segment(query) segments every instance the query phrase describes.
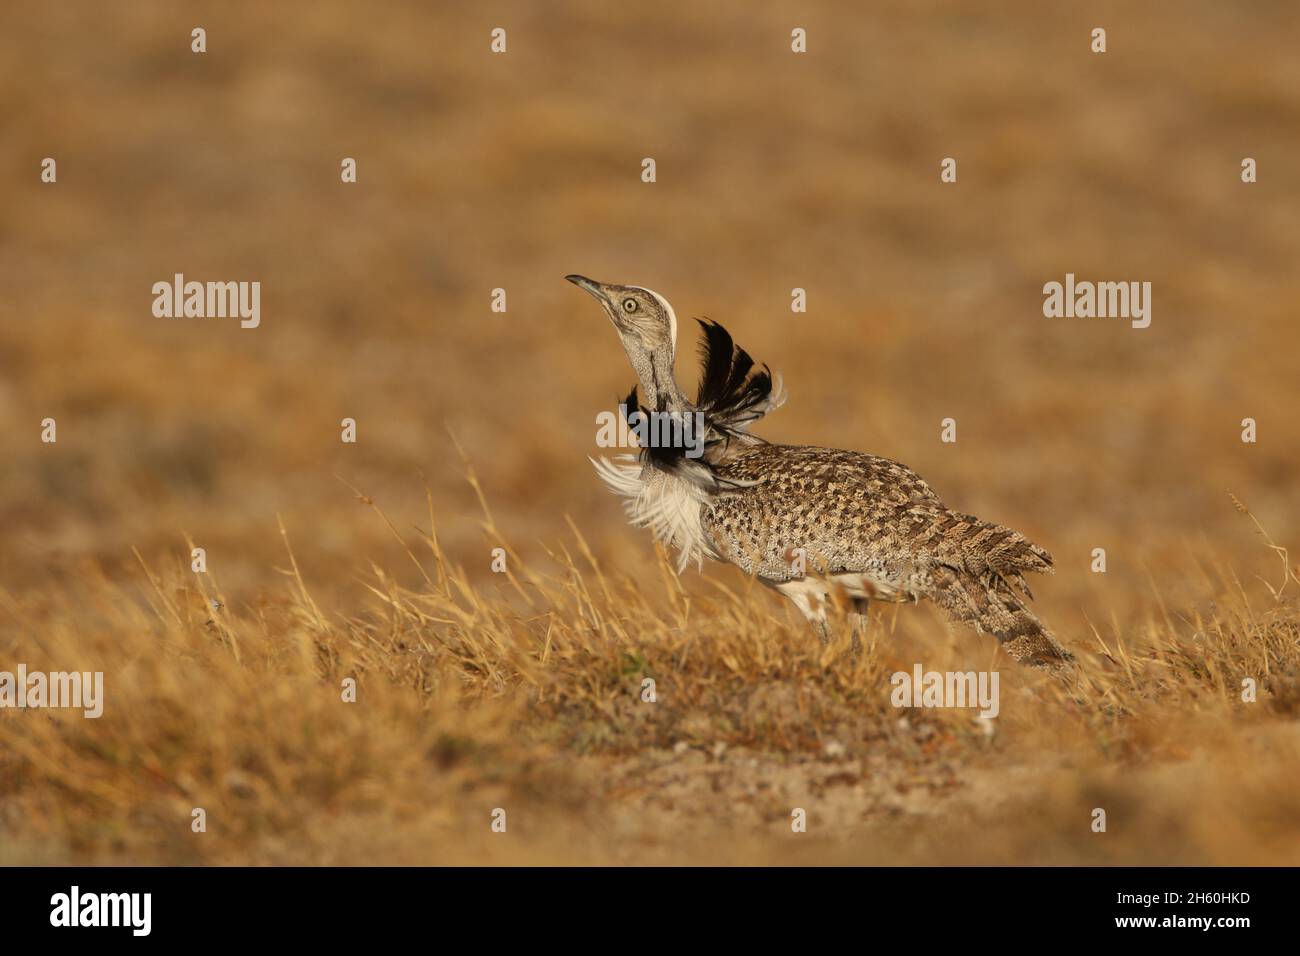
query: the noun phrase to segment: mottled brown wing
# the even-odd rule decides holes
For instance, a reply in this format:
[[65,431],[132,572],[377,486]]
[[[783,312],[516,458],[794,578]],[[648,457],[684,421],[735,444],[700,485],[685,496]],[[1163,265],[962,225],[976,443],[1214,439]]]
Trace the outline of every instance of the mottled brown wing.
[[769,580],[781,581],[791,579],[791,553],[803,548],[810,571],[825,573],[856,571],[901,574],[916,563],[907,536],[931,526],[939,516],[948,513],[941,500],[920,477],[899,462],[855,452],[806,446],[763,445],[722,465],[718,470],[721,478],[754,485],[718,497],[705,521],[722,555],[747,571]]

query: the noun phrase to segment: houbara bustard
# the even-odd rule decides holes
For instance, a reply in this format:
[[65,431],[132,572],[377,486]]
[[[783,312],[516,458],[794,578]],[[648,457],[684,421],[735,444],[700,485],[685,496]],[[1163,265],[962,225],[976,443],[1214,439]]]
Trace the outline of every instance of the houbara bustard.
[[673,416],[702,424],[703,433],[695,444],[644,445],[637,454],[593,461],[602,480],[624,500],[632,524],[651,528],[657,538],[679,552],[679,571],[705,557],[734,564],[791,599],[826,642],[829,602],[838,598],[847,602],[856,642],[870,601],[933,601],[954,620],[995,636],[1015,661],[1057,672],[1069,670],[1072,657],[1025,605],[1031,595],[1023,574],[1053,571],[1051,555],[1014,530],[950,510],[920,477],[900,462],[852,451],[768,443],[750,433],[748,426],[784,401],[783,389],[716,323],[701,320],[703,372],[695,402],[688,401],[675,380],[674,367],[678,328],[673,308],[663,296],[643,287],[602,283],[572,274],[566,278],[596,298],[618,333],[647,402],[640,406],[635,386],[625,402],[624,414]]

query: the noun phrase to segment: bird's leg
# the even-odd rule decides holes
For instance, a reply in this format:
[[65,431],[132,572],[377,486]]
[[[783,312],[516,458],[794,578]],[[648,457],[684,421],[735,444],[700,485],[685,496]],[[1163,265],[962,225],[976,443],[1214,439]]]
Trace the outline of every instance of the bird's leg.
[[865,598],[853,598],[852,603],[852,609],[847,616],[851,630],[852,650],[855,656],[861,653],[862,641],[867,633],[869,600]]
[[824,646],[829,643],[831,633],[829,625],[824,616],[820,617],[808,616],[809,621],[818,635],[821,644]]
[[825,600],[814,596],[803,602],[796,601],[804,615],[818,635],[821,644],[825,646],[830,642],[831,630],[827,616]]
[[828,644],[830,637],[830,628],[827,619],[827,596],[828,590],[825,585],[814,580],[806,578],[777,584],[776,589],[793,602],[817,633],[822,644]]

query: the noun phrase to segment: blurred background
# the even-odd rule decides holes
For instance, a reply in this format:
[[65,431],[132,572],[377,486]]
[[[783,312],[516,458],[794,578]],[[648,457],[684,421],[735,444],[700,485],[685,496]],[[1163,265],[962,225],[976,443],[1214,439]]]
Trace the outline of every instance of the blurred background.
[[[1156,577],[1163,595],[1195,601],[1201,583],[1181,571],[1195,554],[1221,557],[1245,575],[1275,573],[1277,563],[1227,497],[1231,489],[1283,544],[1300,533],[1297,398],[1300,106],[1299,9],[1294,3],[878,3],[311,3],[8,4],[0,18],[0,437],[0,584],[16,592],[95,562],[113,576],[134,574],[133,546],[150,561],[188,562],[187,534],[207,549],[209,567],[228,595],[248,600],[280,585],[280,514],[322,604],[346,609],[369,559],[418,582],[387,528],[359,507],[346,482],[374,498],[402,531],[427,526],[427,487],[447,552],[486,577],[490,558],[456,441],[476,470],[502,533],[527,557],[566,535],[569,515],[602,559],[635,570],[653,553],[591,471],[596,420],[634,381],[615,336],[593,302],[561,278],[568,272],[651,287],[670,298],[682,323],[679,377],[695,382],[693,315],[714,318],[784,377],[791,400],[758,429],[768,439],[858,449],[905,461],[952,506],[1021,529],[1055,553],[1061,574],[1040,595],[1057,630],[1072,636],[1091,618],[1136,614]],[[262,327],[244,331],[235,320],[155,319],[151,285],[181,272],[189,279],[261,281]],[[1070,272],[1082,279],[1152,282],[1153,324],[1138,331],[1122,320],[1044,319],[1042,286]],[[1109,575],[1089,574],[1092,548],[1108,549]],[[958,183],[939,182],[942,158],[958,159]],[[358,420],[358,444],[340,443],[342,418]],[[58,184],[40,183],[42,158],[57,159]],[[58,420],[58,444],[39,442],[44,417]],[[1242,158],[1258,160],[1258,184],[1240,182]],[[808,54],[790,52],[792,28],[807,29]],[[807,289],[807,314],[790,312],[791,288]],[[1241,443],[1242,418],[1258,420],[1258,444]],[[358,183],[340,183],[342,158],[357,159]],[[957,444],[939,442],[944,417],[958,420]],[[1108,30],[1108,53],[1089,51],[1095,26]],[[504,56],[488,49],[494,27],[508,31]],[[642,158],[657,160],[657,183],[640,181]],[[207,30],[207,53],[192,54],[190,31]],[[509,296],[505,315],[489,310],[495,287]]]

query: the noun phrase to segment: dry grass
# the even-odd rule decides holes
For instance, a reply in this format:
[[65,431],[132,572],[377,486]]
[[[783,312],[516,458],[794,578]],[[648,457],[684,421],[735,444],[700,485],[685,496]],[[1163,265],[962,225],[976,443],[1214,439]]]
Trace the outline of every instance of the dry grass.
[[[32,669],[58,669],[66,660],[106,672],[108,707],[98,721],[58,712],[0,712],[7,745],[0,758],[4,863],[60,861],[202,863],[691,862],[1295,862],[1300,826],[1292,798],[1300,753],[1300,623],[1292,568],[1280,593],[1220,579],[1211,617],[1166,607],[1145,626],[1095,637],[1077,680],[1065,686],[1001,659],[1002,711],[990,735],[970,711],[894,710],[888,675],[921,659],[934,669],[970,668],[969,634],[937,647],[920,611],[877,619],[864,654],[854,657],[844,640],[822,649],[805,629],[772,616],[773,603],[721,585],[693,595],[673,575],[665,555],[649,580],[606,572],[577,533],[540,571],[514,555],[499,587],[478,586],[440,547],[430,527],[408,553],[424,583],[407,590],[379,567],[369,569],[366,609],[352,618],[322,612],[290,549],[280,584],[254,605],[227,604],[211,575],[144,569],[128,585],[112,582],[87,565],[73,588],[4,599],[0,648]],[[788,822],[796,805],[809,811],[810,833],[793,837]],[[1108,834],[1088,831],[1094,806],[1108,811]],[[490,833],[491,811],[507,809],[508,833]],[[208,811],[208,833],[189,830],[194,806]],[[1258,703],[1240,700],[1244,676],[1260,684]],[[357,703],[341,700],[347,676],[360,685]],[[489,518],[484,524],[491,544],[509,548]],[[641,700],[646,677],[656,681],[656,702]],[[75,601],[75,616],[49,604]]]
[[[1252,3],[1249,16],[1213,0],[1087,5],[902,1],[871,4],[752,2],[389,4],[382,15],[345,0],[205,5],[69,1],[7,10],[0,54],[0,591],[0,668],[104,669],[109,704],[102,720],[0,710],[0,861],[411,862],[689,861],[1297,862],[1297,591],[1234,491],[1278,543],[1300,543],[1299,228],[1300,83],[1294,46],[1300,11],[1288,0]],[[632,373],[592,302],[560,278],[573,271],[665,292],[683,319],[708,314],[783,375],[792,400],[760,428],[769,439],[861,449],[907,462],[953,507],[1019,528],[1056,555],[1059,574],[1035,585],[1040,613],[1085,662],[1085,680],[1066,689],[1000,663],[992,641],[949,629],[926,607],[880,608],[863,658],[819,646],[776,598],[729,568],[675,578],[589,472],[596,414],[627,392]],[[1003,706],[992,738],[965,712],[897,713],[888,703],[887,674],[920,661],[933,670],[1001,667]],[[263,282],[262,327],[153,318],[150,284],[175,274]],[[1043,319],[1041,286],[1065,275],[1153,282],[1153,326]],[[490,547],[510,545],[510,578],[489,572]],[[510,54],[487,54],[488,30],[509,28]],[[210,575],[189,573],[189,543],[206,548]],[[1111,52],[1088,53],[1088,30],[1107,26]],[[808,27],[810,54],[787,52],[794,24]],[[59,159],[58,185],[37,182],[43,156]],[[938,183],[940,158],[959,159],[959,183]],[[1259,159],[1260,183],[1239,183],[1242,156]],[[809,809],[810,833],[789,833],[792,806]],[[488,832],[492,807],[508,808],[508,836]],[[204,24],[210,53],[189,53],[189,30]],[[337,181],[342,156],[358,158],[357,185]],[[1260,680],[1259,703],[1240,703],[1241,677]],[[657,157],[659,182],[639,183],[641,157]],[[788,312],[792,287],[808,289],[809,313]],[[1087,829],[1097,805],[1110,809],[1109,834]],[[44,417],[58,418],[58,444],[37,441]],[[358,419],[358,444],[338,442],[343,417]],[[208,809],[209,833],[189,832],[192,807]],[[508,289],[509,313],[488,311],[494,287]],[[958,418],[958,444],[938,441],[946,416]],[[359,679],[358,703],[340,702],[340,681]],[[1259,421],[1258,444],[1238,439],[1245,416]],[[639,702],[644,675],[657,680],[658,703]],[[1089,573],[1095,547],[1107,548],[1109,572]],[[356,486],[389,516],[357,505]],[[478,471],[468,484],[457,441]]]

